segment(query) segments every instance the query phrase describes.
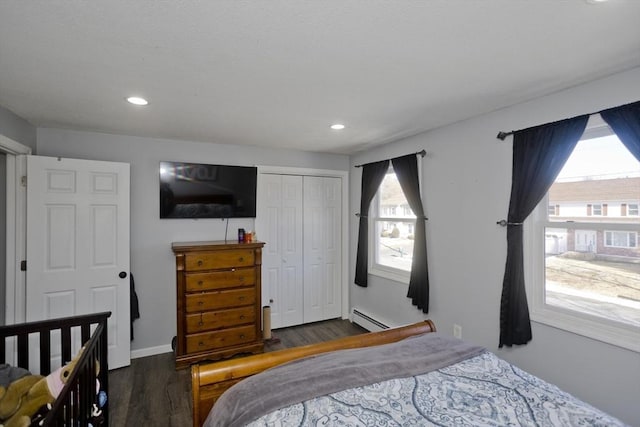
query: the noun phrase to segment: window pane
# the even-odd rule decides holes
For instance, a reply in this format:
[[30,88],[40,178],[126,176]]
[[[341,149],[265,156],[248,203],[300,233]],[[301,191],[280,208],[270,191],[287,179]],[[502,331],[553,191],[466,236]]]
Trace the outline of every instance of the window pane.
[[408,203],[392,167],[391,166],[380,186],[377,199],[378,203],[377,209],[374,250],[374,256],[373,263],[387,268],[384,269],[395,269],[410,272],[413,252],[413,239],[415,216]]
[[416,218],[410,207],[402,190],[398,180],[391,166],[390,168],[389,167],[390,172],[385,175],[378,192],[379,196],[378,199],[379,207],[378,212],[383,213],[379,216],[398,218]]
[[[640,327],[640,251],[637,246],[637,235],[640,228],[640,219],[633,212],[640,199],[640,163],[614,135],[601,138],[580,141],[549,191],[548,205],[559,207],[553,216],[548,215],[548,225],[545,229],[545,303],[551,305],[615,320]],[[560,222],[571,223],[562,229]],[[590,225],[579,226],[580,222]]]
[[375,251],[375,262],[381,265],[410,272],[413,252],[413,224],[409,222],[398,222],[376,221],[376,225],[377,245]]
[[[545,303],[615,320],[640,327],[640,264],[632,261],[632,257],[601,256],[595,252],[601,232],[592,230],[578,230],[551,228],[547,227],[545,234],[546,239],[545,278]],[[575,251],[579,241],[583,247],[588,246],[591,250]]]

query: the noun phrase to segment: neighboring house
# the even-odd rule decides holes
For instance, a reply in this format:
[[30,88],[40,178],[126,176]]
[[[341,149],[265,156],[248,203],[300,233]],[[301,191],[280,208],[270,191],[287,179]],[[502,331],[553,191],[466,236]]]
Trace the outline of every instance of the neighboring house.
[[[640,177],[628,177],[630,178],[597,179],[569,182],[556,182],[549,191],[549,220],[561,222],[585,222],[614,224],[636,222],[640,221],[639,211],[640,199]],[[634,230],[610,230],[568,229],[565,242],[561,233],[548,232],[546,236],[546,251],[550,254],[562,253],[566,251],[587,252],[596,254],[640,258],[640,248],[638,240],[638,233]]]
[[414,223],[402,221],[404,219],[411,219],[415,220],[415,216],[412,211],[405,197],[398,180],[394,174],[388,174],[381,184],[380,217],[389,218],[398,218],[400,221],[386,221],[382,223],[383,229],[381,232],[383,237],[394,237],[413,238],[414,228]]

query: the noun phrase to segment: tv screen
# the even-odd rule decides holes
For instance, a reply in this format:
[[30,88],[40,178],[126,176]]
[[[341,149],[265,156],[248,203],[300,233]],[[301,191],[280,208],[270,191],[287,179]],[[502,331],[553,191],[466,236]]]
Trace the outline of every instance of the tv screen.
[[160,165],[160,218],[251,218],[256,216],[256,193],[257,167],[201,164],[163,161]]

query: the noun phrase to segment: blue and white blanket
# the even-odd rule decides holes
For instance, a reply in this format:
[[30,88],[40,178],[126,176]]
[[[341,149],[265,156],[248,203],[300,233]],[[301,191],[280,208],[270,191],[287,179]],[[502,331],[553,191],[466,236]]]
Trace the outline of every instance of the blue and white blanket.
[[[229,393],[220,405],[216,404],[205,425],[210,426],[244,425],[257,426],[516,426],[624,426],[621,422],[552,385],[517,368],[487,351],[475,346],[464,347],[461,341],[436,334],[427,334],[378,348],[341,351],[321,358],[334,360],[337,370],[346,369],[343,373],[352,371],[351,361],[360,359],[373,370],[374,382],[366,382],[355,377],[358,384],[350,385],[345,381],[338,381],[334,391],[308,398],[309,393],[316,394],[315,387],[304,379],[307,371],[311,372],[324,362],[314,357],[265,371],[272,381],[306,383],[307,387],[272,388],[270,393],[262,393],[247,400],[245,393],[258,387],[259,376],[253,377],[255,382],[239,394]],[[421,368],[423,373],[390,377],[392,371],[398,369],[402,372],[415,370],[416,360],[433,358]],[[289,403],[274,410],[270,407],[270,400],[281,401],[283,395],[291,395]],[[442,348],[444,344],[453,346],[455,355],[451,359]],[[370,360],[374,358],[387,359],[381,368]],[[261,407],[265,412],[256,417],[256,406]],[[404,360],[409,360],[410,367],[402,367]],[[381,370],[385,371],[383,379],[377,378]],[[233,406],[231,412],[222,409],[226,406]],[[415,352],[416,359],[411,359],[410,352]],[[388,365],[400,366],[389,370]],[[388,361],[395,354],[395,360]]]

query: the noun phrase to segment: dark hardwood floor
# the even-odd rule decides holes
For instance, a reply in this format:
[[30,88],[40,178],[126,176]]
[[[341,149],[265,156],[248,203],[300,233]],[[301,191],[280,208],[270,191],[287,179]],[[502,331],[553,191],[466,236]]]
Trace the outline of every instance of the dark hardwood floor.
[[[156,426],[183,427],[192,425],[191,400],[191,378],[189,369],[175,371],[173,352],[133,360],[129,367],[114,370],[109,373],[109,385],[110,425],[116,427],[127,426]],[[281,341],[266,344],[265,352],[314,343],[367,332],[366,330],[346,320],[337,319],[276,330],[273,331],[273,336]]]

